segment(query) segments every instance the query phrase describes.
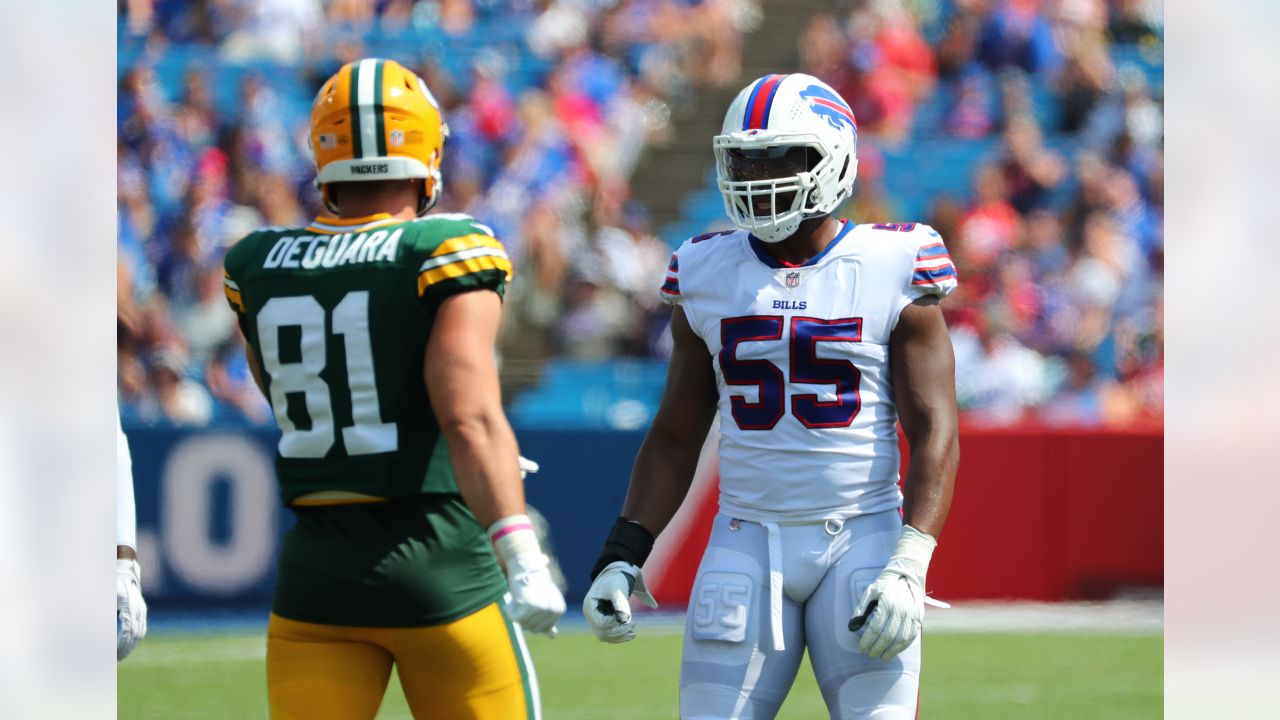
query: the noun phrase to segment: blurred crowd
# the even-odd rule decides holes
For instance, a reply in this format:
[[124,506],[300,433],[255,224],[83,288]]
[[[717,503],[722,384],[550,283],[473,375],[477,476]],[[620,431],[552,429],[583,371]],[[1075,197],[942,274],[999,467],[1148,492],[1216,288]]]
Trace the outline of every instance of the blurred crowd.
[[[742,85],[743,37],[788,3],[736,0],[121,0],[118,110],[119,284],[119,385],[127,421],[195,424],[268,420],[269,410],[250,379],[238,333],[221,293],[221,257],[229,245],[259,225],[301,225],[320,211],[304,129],[310,100],[320,83],[343,63],[368,55],[391,56],[423,74],[444,108],[452,133],[445,155],[443,210],[470,212],[494,227],[518,266],[504,339],[505,376],[537,376],[519,363],[547,358],[661,357],[667,350],[665,322],[654,291],[677,237],[659,237],[655,219],[632,197],[628,180],[644,148],[667,141],[698,90]],[[1158,0],[860,0],[824,4],[797,40],[800,68],[826,79],[850,102],[859,121],[861,166],[854,197],[840,213],[859,221],[927,221],[944,235],[960,275],[960,289],[945,304],[957,352],[957,383],[963,410],[973,422],[1119,426],[1160,419],[1163,407],[1162,207],[1163,187],[1162,86],[1116,56],[1119,48],[1145,48],[1159,58],[1164,28]],[[976,164],[967,192],[930,197],[926,217],[901,218],[883,176],[912,169],[887,166],[883,154],[924,141],[968,142],[995,138],[1000,150]]]
[[[760,16],[755,0],[125,0],[120,3],[121,72],[118,93],[119,317],[119,392],[127,420],[184,424],[269,419],[269,409],[253,385],[233,319],[221,296],[221,259],[229,245],[260,225],[303,225],[321,211],[306,139],[307,112],[316,89],[345,62],[372,55],[390,56],[422,74],[442,105],[451,133],[445,155],[445,193],[438,210],[469,212],[493,226],[521,271],[508,295],[515,312],[503,343],[525,350],[507,357],[546,357],[570,339],[583,348],[601,318],[574,312],[594,281],[649,295],[669,252],[650,232],[647,215],[629,196],[628,177],[644,146],[669,134],[671,113],[701,87],[726,85],[738,79],[741,35]],[[645,354],[650,346],[641,338],[625,350]]]
[[[923,220],[944,236],[960,277],[959,290],[944,303],[957,355],[957,388],[962,410],[970,422],[1007,424],[1031,421],[1053,425],[1120,426],[1161,422],[1163,410],[1163,142],[1162,87],[1153,87],[1140,67],[1122,60],[1136,51],[1161,62],[1163,29],[1160,3],[1141,0],[965,0],[943,3],[875,1],[843,4],[843,12],[814,16],[801,41],[802,67],[830,82],[852,105],[859,122],[862,169],[847,215],[858,219]],[[924,218],[896,217],[894,197],[883,189],[884,172],[911,173],[911,167],[885,168],[877,152],[921,139],[997,140],[997,150],[975,166],[968,193],[932,196]],[[949,5],[941,16],[923,11]],[[932,102],[941,112],[923,113]]]

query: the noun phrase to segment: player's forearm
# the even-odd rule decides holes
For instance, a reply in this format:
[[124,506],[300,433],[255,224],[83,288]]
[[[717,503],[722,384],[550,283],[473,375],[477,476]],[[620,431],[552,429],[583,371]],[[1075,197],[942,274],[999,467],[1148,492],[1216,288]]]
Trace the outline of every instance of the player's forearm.
[[646,436],[634,465],[628,492],[622,511],[622,516],[641,524],[655,536],[659,535],[677,511],[689,489],[695,472],[703,438],[680,437],[664,431],[655,425]]
[[904,523],[938,539],[948,515],[953,495],[955,477],[959,462],[958,430],[953,419],[939,418],[916,430],[908,438],[911,449],[909,467],[904,486]]
[[518,467],[518,448],[514,434],[504,415],[499,408],[496,412],[478,414],[474,417],[450,419],[441,423],[452,462],[459,491],[464,501],[483,526],[487,527],[498,519],[525,512],[524,494]]
[[949,512],[959,460],[958,417],[955,389],[954,355],[949,334],[936,297],[926,296],[918,299],[902,311],[898,326],[892,335],[890,352],[899,417],[910,447],[910,463],[904,486],[904,521],[914,528],[935,538],[939,536]]

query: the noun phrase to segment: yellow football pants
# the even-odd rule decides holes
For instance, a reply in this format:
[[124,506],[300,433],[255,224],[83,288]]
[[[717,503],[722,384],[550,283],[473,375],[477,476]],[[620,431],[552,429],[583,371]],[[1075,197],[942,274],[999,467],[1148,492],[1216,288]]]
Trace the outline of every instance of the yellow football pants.
[[444,625],[408,628],[374,628],[325,625],[294,621],[272,614],[268,624],[267,665],[269,703],[272,720],[361,720],[374,718],[384,696],[393,664],[415,719],[464,720],[540,720],[538,691],[533,668],[518,626],[510,623],[497,602],[461,619]]

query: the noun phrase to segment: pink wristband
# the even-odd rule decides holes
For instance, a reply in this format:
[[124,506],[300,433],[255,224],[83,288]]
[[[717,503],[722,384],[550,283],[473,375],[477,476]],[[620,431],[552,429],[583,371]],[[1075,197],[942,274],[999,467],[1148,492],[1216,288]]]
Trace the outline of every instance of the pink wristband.
[[494,529],[490,531],[489,538],[491,542],[495,543],[501,538],[511,533],[523,530],[533,531],[532,523],[527,520],[523,522],[513,523],[500,528]]

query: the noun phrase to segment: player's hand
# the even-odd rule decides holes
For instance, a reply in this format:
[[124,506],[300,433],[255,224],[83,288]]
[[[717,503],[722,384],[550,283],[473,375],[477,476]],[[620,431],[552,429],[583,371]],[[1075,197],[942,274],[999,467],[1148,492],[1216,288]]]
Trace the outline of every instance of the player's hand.
[[603,642],[620,643],[634,639],[636,635],[629,600],[633,593],[645,606],[655,609],[659,606],[645,587],[640,568],[624,561],[617,561],[608,565],[597,575],[584,600],[583,609],[584,615],[596,637]]
[[557,634],[556,623],[566,610],[566,603],[549,570],[550,559],[542,552],[518,554],[507,561],[507,574],[511,597],[508,607],[514,620],[530,633],[546,633],[551,638]]
[[555,625],[567,608],[562,593],[555,584],[549,569],[550,560],[540,547],[530,518],[525,513],[503,517],[487,529],[495,552],[506,572],[510,593],[508,607],[513,619],[529,632],[545,633],[554,638],[557,631]]
[[147,631],[147,609],[141,593],[140,578],[140,567],[136,559],[122,559],[116,559],[117,631],[117,661],[125,659],[145,636]]
[[896,551],[883,571],[864,593],[855,610],[850,626],[852,630],[865,618],[859,641],[859,649],[871,657],[887,661],[895,657],[913,643],[921,632],[925,599],[925,578],[929,560],[936,542],[933,538],[906,525]]

